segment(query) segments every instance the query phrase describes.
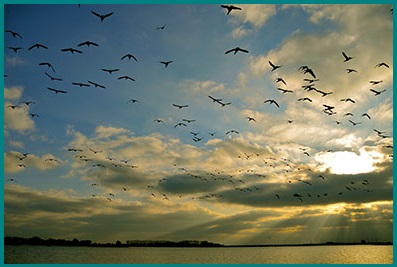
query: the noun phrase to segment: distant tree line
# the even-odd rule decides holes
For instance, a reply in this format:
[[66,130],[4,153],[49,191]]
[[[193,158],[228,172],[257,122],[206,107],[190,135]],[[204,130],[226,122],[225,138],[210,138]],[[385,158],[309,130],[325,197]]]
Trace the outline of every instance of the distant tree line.
[[79,246],[102,247],[140,247],[144,246],[157,247],[221,247],[224,245],[206,241],[187,240],[176,242],[172,241],[156,240],[143,240],[127,241],[125,244],[118,240],[114,243],[94,243],[90,240],[78,240],[76,237],[72,240],[58,239],[50,238],[46,240],[36,236],[30,238],[16,237],[4,237],[4,245],[16,245],[51,246]]

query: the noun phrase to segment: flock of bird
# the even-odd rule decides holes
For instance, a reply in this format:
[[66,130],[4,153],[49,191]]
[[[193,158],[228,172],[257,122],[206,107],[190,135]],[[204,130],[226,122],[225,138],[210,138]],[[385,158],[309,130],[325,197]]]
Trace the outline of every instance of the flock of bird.
[[[184,183],[196,186],[204,185],[216,191],[205,194],[195,195],[188,195],[174,193],[177,199],[187,198],[194,199],[220,199],[230,197],[237,193],[244,193],[259,194],[267,190],[260,181],[273,173],[285,178],[285,184],[304,184],[309,188],[304,192],[297,192],[292,195],[286,196],[281,192],[273,192],[272,197],[276,200],[291,198],[303,202],[311,198],[323,198],[335,195],[340,195],[353,191],[360,191],[371,192],[369,180],[353,180],[348,182],[334,192],[319,192],[315,190],[308,190],[315,184],[321,184],[326,178],[324,173],[317,173],[313,171],[304,163],[297,163],[287,158],[263,156],[261,151],[245,151],[236,156],[236,160],[252,161],[255,168],[249,169],[239,168],[235,170],[215,170],[211,172],[188,170],[184,167],[174,162],[174,167],[181,172],[160,179],[156,182],[145,185],[145,189],[151,197],[168,200],[172,198],[168,192],[172,192],[172,184],[179,181],[175,177],[184,177]],[[139,165],[129,164],[130,159],[118,159],[108,156],[112,152],[88,146],[67,148],[67,151],[72,154],[74,158],[86,166],[93,169],[106,168],[125,173],[134,173],[139,172]],[[312,68],[302,65],[298,69],[304,76],[302,89],[307,92],[313,91],[325,98],[333,94],[333,91],[326,92],[317,88],[315,83],[320,80]],[[67,91],[53,86],[54,82],[63,82],[63,78],[59,77],[54,66],[49,62],[41,61],[37,64],[48,69],[43,73],[50,79],[51,85],[45,89],[57,95],[69,93]],[[69,47],[60,49],[61,52],[75,54],[84,54],[82,47],[98,47],[100,44],[90,41],[85,41],[77,44],[77,48]],[[106,89],[106,85],[90,80],[85,81],[74,81],[70,84],[79,87],[92,87]],[[29,153],[11,152],[17,161],[18,167],[25,168]],[[223,108],[234,104],[219,97],[208,95],[209,100]],[[369,90],[376,96],[384,93],[386,89],[380,90],[376,87],[384,81],[370,79],[369,83],[374,87]],[[99,19],[100,23],[104,23],[113,16],[114,12],[101,14],[91,9],[91,14]],[[99,189],[90,195],[95,198],[99,196],[111,201],[117,196],[116,192],[99,193]],[[337,114],[337,107],[322,103],[321,111],[330,116]],[[224,55],[248,54],[249,50],[237,47],[224,51]],[[187,127],[197,120],[185,118],[173,125],[173,129]],[[12,110],[28,107],[36,101],[22,101],[21,103],[7,105]],[[353,127],[365,122],[354,120],[352,112],[342,114]],[[354,62],[355,58],[342,50],[341,55],[341,65],[350,62]],[[206,139],[200,132],[190,131],[192,142],[199,142]],[[243,8],[232,5],[221,5],[228,15],[232,12],[239,12]],[[283,66],[269,60],[269,71],[276,74]],[[27,47],[28,52],[34,49],[50,49],[45,44],[36,43]],[[128,53],[121,56],[119,60],[132,60],[138,63],[138,56]],[[266,99],[262,102],[280,109],[281,104],[275,99]],[[178,110],[189,108],[189,103],[172,103],[172,107]],[[104,68],[100,69],[111,76],[121,70],[118,68]],[[391,138],[386,132],[374,129],[375,134],[380,138]],[[6,30],[12,37],[23,40],[22,34],[12,30]],[[282,95],[293,94],[294,90],[278,87],[277,89]],[[19,46],[6,46],[17,55],[25,47]],[[126,75],[121,75],[116,79],[134,82],[136,78]],[[164,65],[164,68],[172,67],[173,60],[165,61],[161,60],[157,63]],[[340,102],[355,104],[356,100],[351,97],[341,98]],[[43,160],[49,164],[60,164],[57,158],[47,158]],[[279,77],[274,81],[277,85],[281,83],[287,87],[287,79]],[[222,135],[240,134],[241,130],[231,129],[227,131]],[[388,69],[389,65],[385,62],[380,62],[373,67]],[[312,98],[306,96],[296,99],[300,102],[313,102]],[[131,98],[125,102],[131,104],[142,104],[139,99]],[[257,123],[256,117],[246,115],[245,119],[251,123]],[[98,189],[102,183],[93,180],[90,186]],[[154,118],[153,123],[164,124],[164,118]],[[306,157],[311,157],[306,148],[300,148],[302,153]],[[362,114],[361,118],[371,120],[371,115],[367,112]],[[350,67],[345,69],[348,74],[358,72],[354,68]],[[128,191],[129,185],[124,184],[119,187],[121,191]],[[17,178],[11,178],[6,181],[13,183],[17,182]],[[218,132],[208,132],[211,139]],[[164,30],[166,25],[156,27],[157,30]],[[40,116],[35,113],[28,113],[33,118]],[[288,124],[294,123],[294,119],[288,119]],[[341,121],[335,120],[335,124],[342,125]],[[392,149],[392,144],[384,147]]]

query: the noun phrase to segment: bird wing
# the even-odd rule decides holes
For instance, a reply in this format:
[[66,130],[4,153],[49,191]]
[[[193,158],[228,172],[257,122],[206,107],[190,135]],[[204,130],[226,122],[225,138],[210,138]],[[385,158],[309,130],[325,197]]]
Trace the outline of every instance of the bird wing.
[[101,15],[97,13],[96,12],[91,10],[91,13],[99,17],[100,19],[101,17]]
[[274,68],[275,68],[275,65],[270,61],[268,61],[271,67]]
[[346,59],[350,58],[346,55],[346,53],[345,52],[342,52],[343,57]]
[[235,48],[228,50],[224,53],[227,54],[231,52],[236,51],[236,48]]
[[114,12],[110,12],[110,13],[103,15],[103,19],[104,18],[108,17],[114,14]]
[[245,53],[249,53],[249,51],[245,49],[240,48],[236,49],[238,50]]

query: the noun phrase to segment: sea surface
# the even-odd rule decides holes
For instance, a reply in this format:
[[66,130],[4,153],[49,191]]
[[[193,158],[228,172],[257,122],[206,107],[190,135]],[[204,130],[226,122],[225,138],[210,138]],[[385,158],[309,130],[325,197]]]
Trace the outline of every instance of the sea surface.
[[45,263],[49,263],[60,264],[64,263],[73,264],[102,264],[106,263],[121,264],[231,264],[237,263],[242,264],[319,264],[332,263],[343,264],[347,263],[354,264],[391,264],[393,260],[393,246],[371,245],[329,246],[305,246],[283,247],[235,247],[213,248],[171,248],[137,247],[116,248],[108,247],[86,247],[28,246],[24,245],[20,246],[5,245],[4,250],[4,263],[38,264]]

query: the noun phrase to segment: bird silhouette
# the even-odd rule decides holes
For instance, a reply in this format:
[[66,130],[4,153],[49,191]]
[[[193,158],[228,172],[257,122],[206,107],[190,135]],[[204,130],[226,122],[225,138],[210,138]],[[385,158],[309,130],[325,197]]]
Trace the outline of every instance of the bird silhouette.
[[280,106],[279,105],[275,100],[271,99],[268,99],[263,102],[264,103],[268,103],[276,105],[279,109]]
[[248,121],[251,121],[256,122],[256,121],[253,117],[247,116],[246,119],[247,117]]
[[345,70],[347,71],[348,75],[350,73],[357,72],[357,70],[349,68]]
[[232,5],[221,5],[221,7],[227,9],[227,15],[228,15],[234,10],[242,10],[242,8]]
[[344,62],[350,61],[350,60],[354,58],[350,56],[349,56],[344,52],[342,52],[342,54],[344,58]]
[[239,133],[239,132],[235,130],[230,130],[225,133],[226,135],[230,133],[240,134]]
[[368,117],[366,118],[371,119],[370,115],[368,113],[364,113],[360,116],[364,117]]
[[128,58],[130,61],[131,58],[135,60],[136,61],[138,61],[136,57],[134,55],[130,54],[127,54],[123,56],[122,55],[121,60],[122,60],[126,58]]
[[159,61],[159,63],[164,64],[165,68],[167,68],[169,64],[170,64],[175,61]]
[[18,33],[14,31],[10,30],[5,30],[5,32],[7,32],[11,34],[13,38],[14,36],[14,38],[18,37],[22,39],[22,36]]
[[100,20],[102,23],[105,19],[114,14],[114,12],[112,12],[105,14],[100,14],[96,12],[91,10],[91,13],[100,18]]
[[79,47],[84,46],[89,46],[87,47],[94,46],[98,47],[99,45],[96,43],[90,41],[86,41],[81,43],[80,42],[77,46]]
[[359,124],[361,124],[361,122],[355,122],[351,120],[347,120],[354,126],[355,126]]
[[19,52],[17,51],[22,49],[22,47],[21,47],[7,47],[7,48],[12,50],[16,53]]
[[20,102],[28,106],[31,104],[35,104],[35,101],[24,101]]
[[276,83],[281,82],[285,84],[286,86],[287,84],[284,79],[279,77],[280,78],[276,78],[275,81]]
[[158,30],[164,30],[166,25],[162,25],[164,26],[159,26],[155,28]]
[[382,90],[383,91],[379,91],[372,89],[369,90],[374,93],[375,93],[375,96],[377,96],[386,91],[386,89]]
[[132,102],[130,103],[136,103],[140,104],[140,102],[138,100],[134,99],[130,99],[126,102],[128,103]]
[[130,81],[135,81],[135,79],[134,79],[129,76],[122,76],[117,78],[120,80],[121,79],[132,80]]
[[287,93],[291,93],[294,91],[290,90],[289,90],[281,88],[277,88],[277,90],[281,91],[283,94]]
[[344,98],[346,99],[342,99],[339,101],[347,102],[356,103],[353,99],[349,98]]
[[86,81],[89,83],[93,85],[95,86],[93,87],[97,87],[105,89],[106,87],[102,85],[95,82],[90,81]]
[[223,100],[220,98],[215,98],[209,95],[208,96],[209,98],[213,100],[213,104],[214,102],[218,102],[218,103]]
[[48,87],[46,88],[49,90],[55,92],[55,94],[61,93],[65,94],[63,93],[68,93],[66,91],[52,88]]
[[187,126],[187,124],[183,123],[179,122],[181,123],[177,123],[174,127],[175,128],[179,126]]
[[154,120],[153,121],[153,122],[162,123],[164,123],[164,121],[160,119],[156,119]]
[[352,113],[348,112],[349,113],[346,113],[342,116],[354,116]]
[[372,80],[368,82],[372,84],[372,85],[376,85],[382,83],[383,81],[384,80],[380,80],[374,81],[376,80]]
[[224,103],[219,101],[218,103],[223,107],[224,107],[231,104],[231,102]]
[[237,47],[226,51],[224,54],[228,54],[229,53],[234,52],[234,56],[237,52],[239,52],[249,53],[249,51],[245,49],[239,48],[241,47]]
[[188,105],[181,105],[173,104],[173,106],[179,108],[180,109],[188,107]]
[[70,52],[72,54],[77,53],[81,53],[79,54],[83,53],[82,51],[72,48],[64,48],[60,50],[63,52]]
[[270,61],[268,61],[268,62],[272,68],[272,72],[273,71],[277,69],[283,67],[280,65],[276,65],[274,64]]
[[108,74],[113,74],[111,73],[116,72],[120,70],[118,69],[108,69],[102,68],[101,70],[110,73]]
[[299,98],[298,101],[305,101],[312,102],[312,100],[311,99],[307,97],[302,97],[304,98]]
[[384,67],[389,68],[389,65],[384,62],[383,62],[376,64],[375,67],[379,67],[377,68],[384,66]]
[[90,87],[90,84],[81,83],[77,82],[72,82],[72,84],[80,87]]
[[51,76],[51,75],[46,72],[45,71],[45,75],[49,77],[51,81],[63,81],[63,79]]
[[184,121],[188,123],[194,122],[197,120],[191,119],[192,120],[186,119],[182,119],[182,121]]
[[48,49],[48,47],[39,43],[37,43],[33,45],[28,48],[28,50],[30,50],[34,48],[40,49],[38,48]]
[[51,69],[55,74],[55,70],[52,64],[48,62],[42,62],[37,65],[44,66],[48,66],[50,69],[51,67]]

